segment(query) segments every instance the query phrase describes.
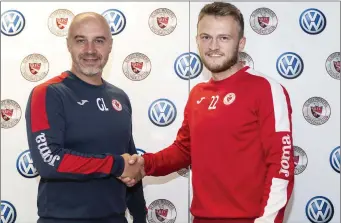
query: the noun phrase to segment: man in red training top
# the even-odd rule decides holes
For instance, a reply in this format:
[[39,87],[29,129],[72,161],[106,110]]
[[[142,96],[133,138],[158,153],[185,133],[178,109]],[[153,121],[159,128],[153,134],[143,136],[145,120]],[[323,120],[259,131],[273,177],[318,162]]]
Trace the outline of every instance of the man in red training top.
[[[166,175],[191,165],[192,169],[193,197],[191,212],[194,217],[194,223],[282,223],[286,206],[292,193],[294,182],[293,148],[291,118],[292,110],[288,93],[285,88],[274,80],[238,62],[238,53],[243,50],[245,44],[243,16],[235,6],[229,3],[217,2],[206,5],[199,14],[197,30],[197,43],[201,58],[207,69],[212,72],[212,77],[208,82],[198,84],[191,91],[184,112],[184,119],[181,127],[173,144],[166,148],[154,154],[147,153],[140,158],[135,155],[131,163],[138,162],[145,165],[141,171],[143,175],[158,176]],[[135,180],[127,178],[122,180],[129,186],[135,184]]]

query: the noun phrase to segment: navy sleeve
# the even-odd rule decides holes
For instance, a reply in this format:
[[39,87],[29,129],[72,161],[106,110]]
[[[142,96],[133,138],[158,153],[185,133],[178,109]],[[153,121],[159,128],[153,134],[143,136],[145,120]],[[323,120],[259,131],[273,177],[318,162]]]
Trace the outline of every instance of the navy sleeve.
[[[132,187],[127,187],[127,206],[130,213],[133,217],[133,223],[147,223],[146,220],[147,213],[146,202],[144,196],[142,180]],[[129,151],[130,155],[137,154],[137,153],[134,142],[132,137],[130,144]]]
[[26,120],[26,126],[29,148],[34,164],[40,176],[45,179],[62,179],[85,180],[91,178],[103,178],[111,175],[118,176],[122,174],[124,167],[124,160],[120,155],[106,154],[85,154],[72,151],[72,148],[64,148],[64,135],[66,127],[66,123],[64,115],[64,108],[61,98],[48,82],[34,88],[31,93],[28,100],[25,116]]
[[[133,223],[147,223],[146,217],[148,212],[146,206],[146,202],[144,196],[144,194],[142,180],[136,184],[132,187],[127,187],[127,198],[126,196],[128,210],[133,217]],[[137,153],[133,137],[132,135],[129,144],[129,153],[130,155],[137,154]],[[132,114],[132,109],[130,101],[128,96],[124,93],[127,99],[127,103],[130,110],[131,116]],[[131,127],[131,133],[132,131],[132,125]]]

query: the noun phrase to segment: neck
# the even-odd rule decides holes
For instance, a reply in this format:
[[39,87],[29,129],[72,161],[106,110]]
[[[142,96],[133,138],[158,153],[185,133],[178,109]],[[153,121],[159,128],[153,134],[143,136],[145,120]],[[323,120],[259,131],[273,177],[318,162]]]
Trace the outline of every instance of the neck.
[[229,69],[222,72],[216,73],[212,73],[212,79],[215,81],[220,81],[228,78],[234,74],[242,68],[243,68],[243,65],[241,63],[237,63],[235,64],[229,68]]
[[80,79],[85,82],[92,85],[99,85],[103,84],[102,77],[102,73],[99,73],[93,76],[88,76],[78,71],[77,70],[73,65],[70,71]]

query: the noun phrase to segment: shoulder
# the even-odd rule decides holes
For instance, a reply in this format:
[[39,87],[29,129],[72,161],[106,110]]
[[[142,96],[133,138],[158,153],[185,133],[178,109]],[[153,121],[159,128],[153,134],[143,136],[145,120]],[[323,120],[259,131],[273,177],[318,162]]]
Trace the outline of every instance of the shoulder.
[[120,101],[120,103],[122,103],[126,104],[129,108],[130,111],[132,109],[130,99],[127,93],[122,89],[121,88],[114,85],[106,81],[106,89],[113,98],[111,99],[115,100],[113,99]]
[[276,80],[260,72],[256,71],[253,69],[248,69],[246,72],[249,74],[250,84],[249,86],[253,88],[252,93],[256,98],[256,101],[261,102],[264,104],[269,103],[276,107],[277,109],[282,108],[287,108],[287,105],[290,105],[290,97],[288,92],[284,86]]
[[201,82],[194,85],[190,91],[190,95],[196,94],[197,93],[201,91],[204,87],[205,86],[207,85],[209,81],[203,81],[205,82]]
[[276,80],[269,76],[257,70],[250,68],[245,71],[248,75],[249,74],[248,78],[252,81],[257,83],[258,84],[264,85],[279,84]]
[[127,93],[122,89],[121,88],[114,85],[106,81],[106,87],[109,92],[118,96],[119,96],[123,97],[129,101],[129,98]]
[[285,87],[279,82],[273,78],[261,72],[251,68],[250,68],[245,71],[248,74],[250,74],[246,77],[249,79],[250,83],[254,88],[257,92],[270,93],[270,92],[275,93],[275,92],[280,93],[284,91],[286,91]]
[[52,78],[38,85],[33,88],[31,93],[32,95],[32,97],[45,97],[47,93],[47,90],[53,88],[57,88],[62,85],[63,81],[70,75],[66,72],[64,72],[59,75]]

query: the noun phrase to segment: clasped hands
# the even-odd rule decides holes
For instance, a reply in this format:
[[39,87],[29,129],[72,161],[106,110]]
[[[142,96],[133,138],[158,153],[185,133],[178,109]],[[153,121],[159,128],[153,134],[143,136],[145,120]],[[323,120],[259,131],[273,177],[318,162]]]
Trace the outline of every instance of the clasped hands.
[[125,153],[127,154],[120,155],[123,157],[124,161],[124,170],[122,174],[118,179],[119,179],[129,187],[133,186],[142,179],[145,175],[144,166],[144,158],[136,154],[132,155]]

